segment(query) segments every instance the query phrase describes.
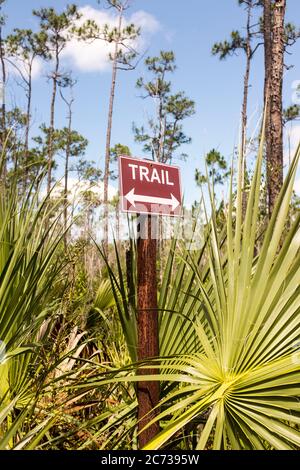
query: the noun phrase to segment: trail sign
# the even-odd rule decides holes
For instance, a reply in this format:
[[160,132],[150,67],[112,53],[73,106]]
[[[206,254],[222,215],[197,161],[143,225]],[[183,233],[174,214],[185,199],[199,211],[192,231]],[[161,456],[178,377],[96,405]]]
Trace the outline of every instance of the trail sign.
[[123,212],[158,215],[181,216],[182,199],[180,177],[180,172],[177,166],[158,163],[152,161],[139,159],[126,156],[119,156],[120,193]]
[[[159,333],[157,295],[157,239],[152,237],[152,227],[157,234],[157,218],[151,215],[158,215],[181,216],[182,199],[179,168],[178,167],[125,156],[119,156],[119,165],[120,192],[122,212],[145,214],[138,217],[137,224],[140,228],[141,233],[146,233],[146,237],[137,237],[137,343],[138,361],[143,361],[148,358],[159,357]],[[139,432],[138,437],[138,447],[141,449],[159,433],[159,422],[152,422],[158,412],[159,396],[159,381],[143,381],[142,379],[138,381],[137,390]],[[154,375],[158,372],[155,368],[149,369],[145,372]],[[141,369],[139,373],[144,376],[145,371]]]

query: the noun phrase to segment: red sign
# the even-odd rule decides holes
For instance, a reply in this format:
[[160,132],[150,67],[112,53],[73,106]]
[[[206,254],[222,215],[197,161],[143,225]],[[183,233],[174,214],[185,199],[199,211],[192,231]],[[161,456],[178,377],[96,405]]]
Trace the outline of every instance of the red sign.
[[181,211],[182,199],[180,179],[180,172],[178,167],[125,156],[120,156],[119,161],[120,189],[120,193],[122,204],[122,211],[132,213],[138,213],[158,215],[181,216]]

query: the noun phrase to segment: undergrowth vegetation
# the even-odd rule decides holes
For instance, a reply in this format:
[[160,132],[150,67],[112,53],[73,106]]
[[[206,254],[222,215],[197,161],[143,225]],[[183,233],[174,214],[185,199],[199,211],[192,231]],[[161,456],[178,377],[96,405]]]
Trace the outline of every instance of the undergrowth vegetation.
[[[300,355],[299,351],[300,319],[300,254],[299,249],[300,211],[290,214],[293,186],[300,154],[299,147],[289,170],[272,216],[262,234],[260,212],[263,141],[257,156],[255,169],[247,198],[247,210],[243,219],[242,161],[238,161],[238,172],[233,167],[228,201],[218,210],[213,189],[209,184],[210,208],[205,208],[206,218],[205,226],[194,230],[204,230],[203,245],[193,252],[182,242],[174,238],[168,249],[159,290],[160,357],[137,364],[135,244],[131,241],[131,273],[126,272],[124,248],[118,243],[110,247],[110,263],[93,239],[70,244],[68,251],[64,250],[62,220],[49,196],[41,203],[38,199],[39,190],[29,190],[20,201],[15,187],[2,188],[0,198],[0,336],[2,347],[0,370],[0,449],[137,449],[137,414],[136,383],[139,379],[138,368],[153,369],[153,362],[159,371],[157,375],[143,375],[143,380],[159,380],[161,389],[159,411],[160,433],[147,445],[147,449],[296,449],[300,447],[299,414]],[[90,249],[99,265],[96,275],[89,280],[82,259]]]

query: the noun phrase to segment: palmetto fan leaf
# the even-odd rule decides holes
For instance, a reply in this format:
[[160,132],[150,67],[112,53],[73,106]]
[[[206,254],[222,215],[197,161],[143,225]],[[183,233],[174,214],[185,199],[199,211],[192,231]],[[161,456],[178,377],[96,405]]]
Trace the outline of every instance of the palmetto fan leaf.
[[2,188],[0,201],[0,338],[6,349],[5,361],[0,362],[0,408],[18,395],[17,407],[21,408],[32,399],[30,385],[33,379],[30,368],[36,367],[36,374],[38,366],[35,362],[38,348],[38,331],[48,313],[48,307],[47,302],[51,293],[51,287],[58,279],[63,264],[55,256],[62,234],[53,234],[58,218],[45,224],[46,218],[50,216],[46,209],[46,201],[42,204],[37,204],[37,196],[31,191],[19,202],[17,198],[17,188],[12,186],[9,190]]
[[[170,367],[170,372],[164,373],[164,381],[170,373],[170,381],[174,385],[162,400],[164,411],[157,417],[164,425],[160,434],[147,445],[145,449],[156,449],[171,441],[177,432],[204,414],[207,418],[204,427],[195,426],[198,437],[197,449],[300,449],[300,344],[300,214],[296,216],[286,236],[286,224],[300,152],[298,148],[264,236],[262,247],[258,254],[255,250],[258,222],[263,146],[262,141],[249,194],[246,215],[242,222],[242,161],[239,162],[238,186],[236,196],[231,188],[227,214],[226,238],[218,233],[213,197],[211,190],[212,213],[207,229],[207,240],[203,255],[184,253],[184,266],[178,268],[177,273],[184,270],[185,274],[182,278],[185,283],[189,282],[189,294],[194,326],[184,330],[184,334],[197,336],[184,355],[181,350],[185,340],[171,323],[164,325],[165,343],[178,345],[178,359],[165,359],[163,368]],[[171,379],[172,367],[181,374],[181,378]],[[200,258],[207,258],[208,270],[203,262],[199,263]],[[183,311],[186,307],[188,301],[181,306]],[[179,304],[177,294],[176,309]]]
[[[242,162],[239,160],[238,185],[234,193],[232,180],[226,215],[226,223],[220,231],[213,193],[210,187],[211,211],[206,223],[202,250],[193,252],[183,248],[179,251],[176,239],[171,247],[159,294],[160,358],[135,364],[136,336],[135,305],[129,302],[128,290],[117,251],[117,276],[107,264],[115,300],[133,363],[121,369],[114,368],[108,373],[92,375],[86,382],[77,386],[79,393],[112,384],[136,382],[140,379],[136,371],[142,367],[151,371],[155,360],[155,368],[161,370],[159,375],[143,375],[143,381],[159,380],[161,384],[160,413],[155,419],[160,421],[162,431],[144,449],[184,446],[182,437],[192,431],[196,449],[300,449],[300,287],[300,255],[299,251],[300,215],[296,216],[287,229],[288,213],[300,152],[299,146],[286,178],[271,219],[263,236],[258,232],[263,146],[262,141],[248,197],[247,211],[244,220],[242,216]],[[135,428],[137,403],[134,395],[129,399],[131,413],[110,412],[119,425],[127,425],[130,433]],[[103,448],[118,448],[122,441],[115,445],[107,439]],[[259,234],[261,247],[257,252],[257,238]],[[112,425],[112,432],[118,433],[119,428]]]

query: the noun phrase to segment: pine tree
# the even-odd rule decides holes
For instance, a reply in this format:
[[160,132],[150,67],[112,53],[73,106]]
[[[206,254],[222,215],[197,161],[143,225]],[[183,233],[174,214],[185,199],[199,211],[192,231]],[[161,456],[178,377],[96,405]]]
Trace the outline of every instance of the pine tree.
[[[165,163],[171,163],[176,156],[176,151],[184,144],[189,144],[192,140],[183,132],[183,121],[187,118],[195,114],[195,103],[190,99],[181,91],[174,94],[171,93],[171,82],[167,80],[167,75],[174,72],[176,68],[175,59],[175,54],[171,51],[161,51],[159,56],[155,57],[149,57],[145,60],[145,64],[148,71],[152,73],[153,77],[149,82],[145,81],[144,78],[139,78],[137,82],[137,88],[143,91],[142,98],[150,98],[154,101],[156,109],[156,116],[148,120],[148,131],[144,126],[138,127],[133,123],[133,129],[136,141],[144,144],[143,149],[146,153],[150,153],[153,160]],[[180,154],[179,157],[186,158],[186,154]]]
[[63,192],[64,206],[64,243],[65,251],[67,248],[67,238],[68,204],[69,206],[68,197],[68,184],[70,167],[69,169],[70,158],[75,156],[77,157],[84,154],[86,148],[88,143],[80,134],[72,129],[72,118],[73,116],[72,109],[74,101],[73,89],[76,82],[70,77],[67,85],[70,90],[70,97],[67,98],[60,88],[60,94],[67,108],[67,127],[61,130],[59,135],[61,142],[60,149],[63,150],[65,162],[64,177],[64,188]]
[[25,89],[26,96],[27,100],[26,113],[25,144],[24,149],[25,153],[24,170],[24,189],[25,189],[28,172],[28,164],[27,160],[29,156],[29,137],[31,118],[32,86],[32,81],[33,67],[35,62],[38,57],[44,59],[49,59],[50,57],[49,51],[47,45],[47,36],[45,32],[32,33],[34,32],[29,29],[19,29],[15,28],[13,33],[6,38],[6,52],[7,56],[6,60],[17,70],[22,80],[22,85]]
[[[118,161],[118,160],[121,155],[131,156],[131,152],[128,146],[120,143],[119,143],[110,149],[111,163],[115,165]],[[115,206],[116,222],[116,239],[117,245],[120,238],[120,206],[119,208],[120,196],[118,192],[111,202],[112,206]],[[113,168],[110,172],[110,178],[112,179],[116,179],[117,175]]]
[[115,11],[117,18],[117,27],[111,27],[107,24],[101,27],[93,20],[88,20],[80,27],[76,29],[79,38],[83,40],[100,40],[113,45],[113,52],[108,55],[112,65],[112,73],[107,124],[105,152],[104,187],[103,206],[104,204],[104,248],[107,249],[108,239],[108,188],[110,172],[110,163],[111,157],[110,153],[115,93],[118,70],[128,71],[134,69],[136,65],[134,62],[138,54],[133,46],[134,42],[140,34],[140,29],[133,24],[124,25],[124,15],[130,4],[129,0],[106,0],[107,6]]
[[[229,41],[218,42],[213,45],[212,51],[213,55],[218,55],[220,60],[224,60],[228,57],[235,55],[238,51],[242,51],[245,55],[246,59],[246,63],[244,75],[243,92],[242,117],[241,144],[241,153],[244,159],[244,173],[243,184],[245,189],[247,176],[247,164],[245,152],[247,137],[248,109],[248,101],[252,60],[257,50],[263,43],[259,29],[253,20],[254,9],[260,6],[261,0],[238,0],[238,4],[245,7],[246,13],[246,34],[242,35],[239,31],[235,30],[231,32],[231,36]],[[247,200],[246,191],[244,188],[243,195],[243,216],[245,216]]]
[[34,10],[33,14],[40,19],[40,28],[43,33],[47,35],[47,45],[54,63],[54,69],[49,77],[52,81],[52,93],[50,109],[50,123],[49,130],[48,153],[47,193],[49,194],[51,189],[52,175],[53,144],[55,117],[55,109],[57,90],[58,86],[62,83],[65,78],[60,66],[60,58],[62,53],[72,36],[72,27],[74,26],[74,22],[80,18],[80,15],[76,6],[72,4],[67,6],[65,10],[61,13],[57,13],[54,8],[42,8],[39,10]]

